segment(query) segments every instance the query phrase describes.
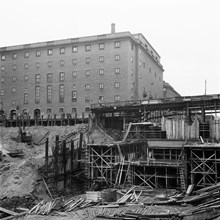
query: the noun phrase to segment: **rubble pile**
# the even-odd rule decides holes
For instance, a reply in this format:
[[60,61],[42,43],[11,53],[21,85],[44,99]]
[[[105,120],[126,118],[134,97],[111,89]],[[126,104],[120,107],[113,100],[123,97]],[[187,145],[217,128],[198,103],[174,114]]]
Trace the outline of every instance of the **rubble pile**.
[[[19,132],[18,128],[14,127],[9,128],[1,127],[0,150],[0,207],[6,209],[15,211],[19,207],[30,209],[42,199],[47,200],[48,196],[46,192],[45,185],[39,182],[41,178],[37,173],[38,168],[44,164],[45,158],[45,143],[47,138],[49,138],[49,154],[52,154],[52,148],[57,134],[63,139],[71,140],[71,138],[77,138],[76,136],[81,132],[87,132],[87,125],[83,124],[74,126],[69,126],[61,127],[63,126],[45,127],[26,127],[26,130],[32,133],[33,141],[31,145],[25,143],[21,143],[18,138]],[[0,214],[2,214],[1,210]]]

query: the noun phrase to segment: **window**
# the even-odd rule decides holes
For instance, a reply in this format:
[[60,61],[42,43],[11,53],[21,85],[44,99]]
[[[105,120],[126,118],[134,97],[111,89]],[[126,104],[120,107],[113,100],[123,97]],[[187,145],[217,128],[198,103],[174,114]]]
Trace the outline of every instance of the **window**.
[[36,62],[36,68],[40,68],[40,62]]
[[36,50],[36,57],[40,57],[41,53],[42,52],[38,50],[37,52]]
[[99,96],[99,98],[97,98],[101,101],[104,101],[104,96]]
[[132,51],[134,46],[132,42],[131,47],[131,49]]
[[90,101],[90,97],[85,97],[85,103],[89,103]]
[[47,103],[52,103],[52,87],[53,86],[49,85],[47,87]]
[[85,47],[85,51],[91,51],[91,45],[86,45]]
[[85,112],[89,112],[90,111],[90,107],[85,107]]
[[115,74],[119,74],[120,72],[120,68],[115,68]]
[[104,62],[104,56],[99,56],[99,62]]
[[3,83],[5,79],[3,75],[1,78],[1,82]]
[[48,67],[52,67],[53,62],[52,61],[48,61]]
[[36,74],[35,77],[35,83],[40,83],[40,74]]
[[48,73],[47,76],[47,83],[52,83],[52,73]]
[[91,60],[89,56],[88,58],[87,56],[86,61],[87,64],[90,63]]
[[1,59],[3,62],[6,58],[6,56],[5,55],[1,55]]
[[5,66],[1,66],[1,71],[4,71],[5,70]]
[[77,85],[73,84],[73,90],[76,90],[76,86]]
[[27,69],[29,68],[29,64],[27,62],[25,65],[24,63],[24,68]]
[[115,82],[115,88],[120,88],[120,83],[119,82]]
[[16,70],[16,65],[13,65],[12,68],[14,70]]
[[26,87],[24,90],[24,92],[26,92],[27,94],[28,91]]
[[142,52],[141,48],[140,50],[139,48],[139,54],[143,53]]
[[157,73],[155,71],[155,79],[157,77]]
[[99,69],[99,75],[104,75],[104,69]]
[[104,89],[104,83],[99,83],[99,89]]
[[77,71],[73,71],[72,73],[72,77],[76,77],[77,75]]
[[48,49],[48,55],[52,55],[53,53],[53,49]]
[[16,101],[14,100],[12,100],[11,103],[12,105],[16,105]]
[[64,91],[65,93],[64,89],[64,85],[62,83],[59,87],[59,102],[62,103],[64,102]]
[[1,96],[4,96],[4,89],[1,89]]
[[145,62],[143,62],[143,68],[145,68]]
[[85,73],[86,76],[90,76],[90,70],[86,70]]
[[17,58],[17,54],[15,53],[13,53],[12,56],[13,59],[16,59]]
[[120,96],[118,95],[117,94],[114,98],[115,101],[120,101]]
[[120,42],[115,42],[115,48],[120,48]]
[[140,59],[139,64],[140,68],[142,65],[142,61]]
[[133,76],[133,68],[131,71],[131,76]]
[[62,107],[60,108],[59,109],[59,113],[64,113],[64,108]]
[[64,60],[60,60],[60,66],[64,66],[65,62]]
[[52,113],[52,109],[51,108],[47,108],[47,114],[51,114]]
[[12,89],[12,93],[15,93],[16,92],[16,88],[14,86]]
[[12,78],[12,82],[15,82],[16,80],[16,76],[13,76]]
[[24,81],[27,81],[29,78],[29,76],[27,75],[24,76]]
[[28,93],[24,93],[24,104],[28,104]]
[[40,88],[41,87],[37,86],[35,88],[35,104],[39,104],[40,102]]
[[131,63],[133,63],[133,56],[131,56]]
[[28,58],[29,56],[29,52],[25,52],[25,58]]
[[77,108],[73,107],[75,108],[72,108],[72,113],[76,113],[77,112]]
[[104,43],[100,43],[99,46],[99,50],[104,50],[105,46],[105,44]]
[[73,59],[72,61],[73,65],[76,65],[77,63],[77,59]]
[[60,48],[60,54],[65,54],[65,48]]
[[86,84],[85,87],[86,90],[89,90],[90,88],[90,84]]
[[72,48],[72,52],[75,53],[78,51],[78,47],[77,46],[73,46]]
[[115,61],[119,61],[120,59],[120,55],[118,54],[116,55],[115,56]]
[[72,102],[76,102],[77,100],[77,92],[78,91],[74,90],[72,92]]
[[149,68],[149,73],[151,73],[151,68]]
[[59,75],[59,81],[62,82],[65,80],[65,73],[64,72],[60,72]]

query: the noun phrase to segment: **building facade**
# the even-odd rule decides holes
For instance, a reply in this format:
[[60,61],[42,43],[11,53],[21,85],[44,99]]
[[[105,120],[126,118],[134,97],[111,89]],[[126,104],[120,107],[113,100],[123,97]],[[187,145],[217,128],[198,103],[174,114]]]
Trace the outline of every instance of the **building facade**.
[[160,56],[145,38],[142,34],[132,34],[129,32],[124,32],[116,33],[114,24],[112,24],[111,33],[95,36],[84,37],[30,44],[0,48],[0,56],[1,92],[0,96],[1,102],[1,107],[6,114],[28,112],[32,116],[35,114],[46,114],[77,113],[78,117],[83,114],[88,114],[91,104],[101,102],[110,102],[132,100],[138,100],[163,97],[163,68],[160,62]]
[[180,97],[181,95],[168,83],[164,81],[163,84],[163,97],[165,98],[169,98]]

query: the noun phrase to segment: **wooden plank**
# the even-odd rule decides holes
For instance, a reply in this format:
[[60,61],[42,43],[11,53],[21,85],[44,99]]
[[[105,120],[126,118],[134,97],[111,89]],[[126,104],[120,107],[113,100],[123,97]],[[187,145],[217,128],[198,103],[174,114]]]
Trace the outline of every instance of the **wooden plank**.
[[12,219],[17,219],[17,218],[25,215],[29,212],[27,211],[20,213],[15,214],[17,215],[10,216],[3,218],[0,219],[3,220],[12,220],[10,219],[14,220]]
[[7,214],[12,215],[14,216],[18,214],[19,213],[14,212],[4,208],[0,207],[0,212],[3,212]]

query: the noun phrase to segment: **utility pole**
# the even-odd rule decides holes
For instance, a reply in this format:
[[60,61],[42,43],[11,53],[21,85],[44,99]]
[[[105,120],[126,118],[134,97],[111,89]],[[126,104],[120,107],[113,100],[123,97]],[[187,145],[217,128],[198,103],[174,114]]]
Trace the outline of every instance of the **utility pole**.
[[205,79],[205,94],[206,96],[207,88],[207,81]]

